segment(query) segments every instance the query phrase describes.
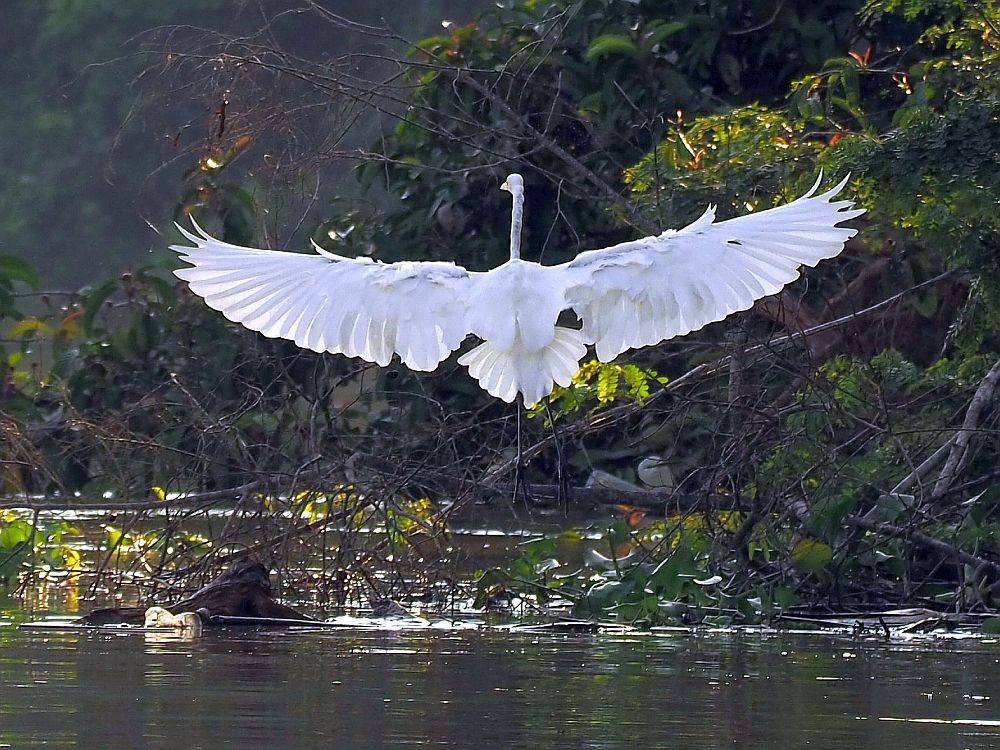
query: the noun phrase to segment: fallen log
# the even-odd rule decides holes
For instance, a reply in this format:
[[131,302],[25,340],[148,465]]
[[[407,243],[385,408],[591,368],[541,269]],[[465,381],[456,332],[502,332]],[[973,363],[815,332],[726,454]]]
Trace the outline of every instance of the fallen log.
[[[314,619],[276,601],[273,597],[267,570],[263,564],[251,557],[242,557],[234,562],[232,567],[190,596],[176,601],[157,604],[172,612],[193,612],[206,609],[207,616],[240,617],[262,618],[314,622]],[[142,625],[147,607],[98,608],[75,621],[87,625],[129,624]]]

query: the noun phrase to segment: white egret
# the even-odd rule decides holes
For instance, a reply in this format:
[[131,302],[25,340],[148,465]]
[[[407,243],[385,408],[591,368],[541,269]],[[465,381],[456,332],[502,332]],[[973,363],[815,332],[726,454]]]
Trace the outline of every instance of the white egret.
[[[335,255],[314,244],[315,255],[241,247],[216,240],[193,221],[194,233],[177,226],[194,247],[172,246],[190,266],[174,271],[211,307],[263,336],[290,339],[303,348],[361,358],[385,367],[395,354],[412,370],[430,371],[457,349],[470,332],[483,341],[458,359],[487,392],[509,403],[520,394],[525,405],[534,405],[551,392],[555,384],[567,386],[591,343],[599,360],[609,362],[627,349],[650,345],[700,329],[777,292],[800,275],[799,269],[837,255],[857,230],[837,225],[864,213],[848,200],[832,201],[848,180],[818,195],[819,178],[810,191],[788,204],[716,223],[714,205],[687,227],[581,254],[568,263],[546,267],[520,258],[523,193],[523,177],[514,173],[501,185],[513,198],[509,261],[487,272],[471,272],[451,262],[383,262]],[[561,311],[571,309],[583,323],[579,330],[556,324]]]

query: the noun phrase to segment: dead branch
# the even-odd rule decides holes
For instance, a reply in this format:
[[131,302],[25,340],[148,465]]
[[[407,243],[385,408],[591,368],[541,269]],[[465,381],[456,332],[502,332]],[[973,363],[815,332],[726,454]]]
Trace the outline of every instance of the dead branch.
[[1000,360],[997,360],[979,385],[971,401],[961,428],[952,439],[949,455],[932,491],[931,498],[935,500],[940,499],[965,467],[971,457],[971,441],[979,424],[981,414],[991,401],[1000,379]]
[[923,548],[936,553],[947,559],[971,566],[981,573],[989,573],[994,580],[1000,578],[1000,564],[988,559],[968,553],[957,546],[910,529],[887,523],[874,521],[858,516],[850,516],[844,519],[844,524],[867,530],[888,535],[895,538],[904,538]]

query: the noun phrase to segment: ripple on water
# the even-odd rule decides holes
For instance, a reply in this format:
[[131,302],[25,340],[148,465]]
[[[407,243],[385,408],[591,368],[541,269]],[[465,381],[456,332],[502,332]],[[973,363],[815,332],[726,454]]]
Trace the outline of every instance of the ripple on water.
[[403,746],[585,748],[684,747],[811,748],[877,747],[994,748],[1000,727],[988,698],[1000,690],[997,646],[979,642],[897,647],[835,638],[730,634],[661,636],[422,630],[209,631],[198,641],[148,640],[145,634],[4,632],[0,658],[0,742],[20,748],[199,747],[283,747],[394,748]]

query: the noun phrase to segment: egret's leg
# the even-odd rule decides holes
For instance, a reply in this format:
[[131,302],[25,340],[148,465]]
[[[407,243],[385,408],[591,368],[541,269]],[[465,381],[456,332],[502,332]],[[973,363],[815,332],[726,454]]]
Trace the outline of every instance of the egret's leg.
[[523,400],[519,393],[516,403],[516,456],[514,480],[513,497],[516,501],[519,490],[526,507],[530,509],[532,498],[526,478],[526,472],[523,457],[522,434],[522,413],[524,409]]
[[546,396],[544,403],[547,418],[549,422],[556,454],[557,466],[557,501],[563,509],[564,514],[568,514],[570,495],[570,489],[561,442],[550,407],[548,398]]

